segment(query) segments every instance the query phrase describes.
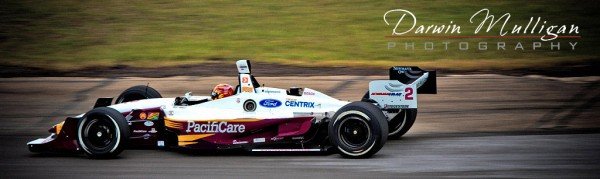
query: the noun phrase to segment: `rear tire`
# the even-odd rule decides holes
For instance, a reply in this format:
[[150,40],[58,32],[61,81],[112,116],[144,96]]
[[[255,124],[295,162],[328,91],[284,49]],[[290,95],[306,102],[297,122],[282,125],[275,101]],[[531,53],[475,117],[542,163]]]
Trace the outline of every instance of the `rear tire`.
[[139,86],[134,86],[127,89],[120,94],[114,103],[117,104],[132,101],[145,99],[158,98],[162,98],[161,94],[158,91],[151,87],[144,85],[137,85]]
[[[388,122],[389,131],[389,135],[388,139],[392,139],[393,140],[398,139],[408,132],[408,131],[412,126],[414,123],[416,119],[417,113],[417,109],[402,109],[399,114],[398,114]],[[361,100],[361,101],[366,102],[376,102],[370,99],[369,98],[369,91],[367,91],[363,96]]]
[[386,118],[379,108],[372,104],[367,102],[353,102],[344,106],[338,110],[329,123],[328,130],[331,143],[339,150],[340,155],[347,158],[367,158],[378,152],[383,146],[387,140],[388,132],[388,128]]
[[413,125],[416,119],[417,113],[417,109],[402,109],[399,114],[398,114],[388,122],[389,129],[390,133],[388,138],[391,139],[398,139],[408,132],[408,131]]
[[85,114],[78,124],[77,137],[79,145],[83,150],[85,154],[92,158],[113,158],[123,151],[130,136],[130,132],[128,124],[124,116],[115,109],[106,107],[100,107],[91,110]]

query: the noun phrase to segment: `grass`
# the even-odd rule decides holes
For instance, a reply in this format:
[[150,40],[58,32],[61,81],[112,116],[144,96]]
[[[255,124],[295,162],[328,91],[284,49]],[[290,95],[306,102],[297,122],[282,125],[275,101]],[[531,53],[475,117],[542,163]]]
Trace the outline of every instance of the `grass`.
[[[0,1],[0,64],[36,67],[59,70],[68,70],[88,67],[125,65],[147,68],[202,63],[207,61],[222,60],[251,59],[256,61],[305,66],[359,66],[388,67],[392,65],[418,65],[430,68],[469,69],[499,69],[532,68],[557,65],[567,62],[582,62],[598,59],[599,35],[592,31],[600,27],[597,10],[600,3],[596,1],[528,1],[524,0],[494,1],[472,1],[464,0],[450,1],[352,1],[343,2],[327,1],[183,1],[179,2],[159,1]],[[470,35],[476,25],[468,23],[469,16],[483,8],[489,8],[493,14],[512,13],[511,22],[526,24],[531,16],[540,16],[553,24],[579,24],[581,39],[577,39],[578,45],[576,50],[549,51],[545,41],[543,49],[531,51],[530,44],[538,39],[458,39],[384,38],[391,33],[391,27],[384,24],[382,17],[384,12],[397,8],[408,9],[417,16],[419,24],[447,24],[451,19],[462,26],[464,35]],[[472,46],[481,41],[493,44],[498,41],[506,41],[508,49],[517,42],[522,42],[527,50],[494,50],[482,51],[472,48],[466,51],[454,50],[423,50],[422,43],[432,41],[439,44],[444,41],[455,43],[470,42]],[[415,42],[416,50],[403,50],[401,45],[406,42]],[[565,48],[572,39],[553,40]],[[394,49],[386,49],[387,42],[396,42],[399,47]]]

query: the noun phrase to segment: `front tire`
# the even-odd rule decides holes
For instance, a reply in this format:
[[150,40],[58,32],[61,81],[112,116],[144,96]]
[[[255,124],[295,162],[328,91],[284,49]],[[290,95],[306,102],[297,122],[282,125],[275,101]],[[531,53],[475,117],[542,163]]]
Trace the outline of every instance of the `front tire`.
[[349,158],[367,158],[378,152],[383,146],[387,140],[388,134],[388,128],[386,118],[379,108],[372,104],[367,102],[353,102],[344,106],[338,110],[329,123],[329,134],[331,143],[339,150],[340,155]]
[[114,109],[106,107],[100,107],[92,110],[85,114],[78,124],[78,128],[77,137],[79,145],[83,150],[86,155],[92,158],[113,158],[123,151],[126,145],[127,140],[129,139],[130,133],[128,124],[125,118],[121,113]]
[[139,86],[134,86],[127,89],[122,92],[118,97],[115,102],[115,104],[138,100],[156,98],[162,98],[161,94],[158,91],[151,87],[144,85],[137,85]]

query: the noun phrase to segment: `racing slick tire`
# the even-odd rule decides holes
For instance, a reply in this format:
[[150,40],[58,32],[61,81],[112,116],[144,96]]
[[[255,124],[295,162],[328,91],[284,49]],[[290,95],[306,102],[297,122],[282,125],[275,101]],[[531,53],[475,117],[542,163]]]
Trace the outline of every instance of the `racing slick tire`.
[[137,85],[139,86],[134,86],[127,89],[122,92],[118,97],[115,102],[115,104],[144,99],[158,98],[162,98],[161,94],[158,91],[151,87],[144,85]]
[[337,111],[329,123],[328,130],[330,141],[343,157],[350,158],[367,158],[378,152],[383,146],[387,140],[388,134],[388,124],[384,115],[380,109],[371,103],[358,101],[350,103],[344,106]]
[[[408,132],[413,125],[416,119],[417,113],[417,109],[402,109],[395,117],[388,121],[388,125],[389,129],[388,139],[392,139],[393,140],[398,139]],[[376,102],[370,99],[369,98],[369,91],[367,91],[363,96],[361,101],[368,102]]]
[[124,116],[115,109],[107,107],[100,107],[91,110],[84,115],[78,123],[77,136],[77,140],[79,145],[86,155],[92,158],[113,158],[123,151],[126,145],[130,135],[130,132],[128,124]]
[[398,139],[402,136],[408,132],[408,131],[413,125],[416,119],[417,113],[417,109],[403,109],[403,110],[388,122],[389,131],[388,138],[391,139]]

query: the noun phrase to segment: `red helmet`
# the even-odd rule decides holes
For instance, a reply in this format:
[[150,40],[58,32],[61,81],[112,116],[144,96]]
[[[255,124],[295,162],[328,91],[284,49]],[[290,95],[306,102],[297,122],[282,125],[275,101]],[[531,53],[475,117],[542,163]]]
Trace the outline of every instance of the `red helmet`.
[[214,99],[212,100],[219,99],[231,96],[234,94],[234,87],[228,84],[219,84],[215,86],[211,94],[211,98]]

